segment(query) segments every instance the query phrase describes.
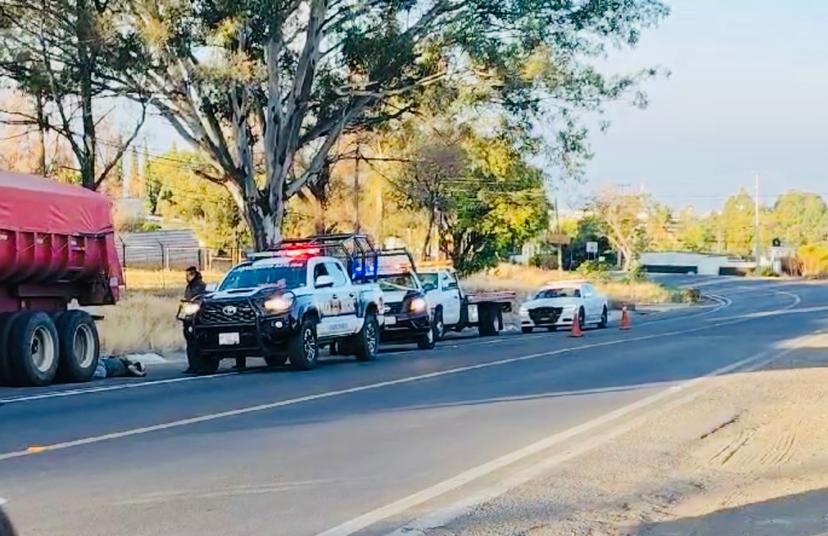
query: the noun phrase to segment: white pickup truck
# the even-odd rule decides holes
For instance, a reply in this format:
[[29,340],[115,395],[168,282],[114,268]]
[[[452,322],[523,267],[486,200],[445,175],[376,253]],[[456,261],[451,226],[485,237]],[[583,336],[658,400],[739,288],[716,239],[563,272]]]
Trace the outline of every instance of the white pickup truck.
[[503,329],[503,313],[511,311],[512,305],[516,298],[516,293],[511,291],[493,292],[465,292],[461,286],[455,272],[449,268],[436,268],[425,266],[418,271],[432,314],[432,323],[436,339],[442,339],[448,330],[460,331],[468,327],[477,327],[480,336],[489,336],[498,335]]

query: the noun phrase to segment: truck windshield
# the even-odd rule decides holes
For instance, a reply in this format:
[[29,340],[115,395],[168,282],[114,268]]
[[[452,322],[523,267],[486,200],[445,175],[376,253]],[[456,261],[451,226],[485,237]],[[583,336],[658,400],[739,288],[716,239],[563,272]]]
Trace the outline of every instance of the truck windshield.
[[419,273],[418,275],[422,284],[424,289],[438,289],[438,273]]
[[230,271],[220,285],[219,290],[231,290],[253,288],[272,285],[287,289],[293,289],[306,284],[306,278],[305,263],[275,264],[268,263],[239,266]]
[[378,280],[380,288],[384,291],[415,290],[421,290],[414,276],[410,273],[405,274],[383,275],[379,276]]
[[542,289],[535,297],[535,299],[567,298],[576,298],[581,297],[580,289],[574,288],[552,288],[550,289]]

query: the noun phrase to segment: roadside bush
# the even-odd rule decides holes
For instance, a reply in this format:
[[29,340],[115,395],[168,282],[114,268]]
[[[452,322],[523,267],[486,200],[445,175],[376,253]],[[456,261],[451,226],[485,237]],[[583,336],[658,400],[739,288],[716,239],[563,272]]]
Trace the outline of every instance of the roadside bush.
[[558,266],[557,255],[546,253],[537,253],[530,258],[529,263],[531,266],[547,270],[555,270]]
[[603,262],[592,260],[584,261],[578,268],[576,272],[586,279],[600,281],[605,281],[609,280],[612,266]]
[[828,273],[828,244],[824,243],[816,244],[806,245],[799,248],[797,255],[802,275],[812,277],[825,277]]
[[753,275],[759,277],[776,277],[777,275],[771,266],[763,266],[753,271]]

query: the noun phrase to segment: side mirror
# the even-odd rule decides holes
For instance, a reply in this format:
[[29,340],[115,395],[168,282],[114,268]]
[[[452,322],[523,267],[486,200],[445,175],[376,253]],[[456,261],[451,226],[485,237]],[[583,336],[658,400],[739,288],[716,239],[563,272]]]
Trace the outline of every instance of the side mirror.
[[315,283],[315,288],[326,288],[333,287],[334,282],[331,276],[327,275],[321,275],[316,278]]
[[215,292],[217,289],[217,284],[215,283],[208,283],[205,288],[206,292]]

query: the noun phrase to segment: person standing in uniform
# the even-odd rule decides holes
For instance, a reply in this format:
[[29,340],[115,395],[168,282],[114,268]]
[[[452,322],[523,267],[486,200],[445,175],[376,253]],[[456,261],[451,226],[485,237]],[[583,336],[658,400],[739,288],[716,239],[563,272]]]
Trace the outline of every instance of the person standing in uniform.
[[[184,299],[190,301],[206,292],[206,285],[203,280],[202,276],[195,266],[191,266],[186,269],[185,274],[187,283],[184,294]],[[196,367],[193,362],[190,355],[190,325],[185,321],[183,325],[185,339],[187,342],[187,350],[188,367],[185,371],[185,374],[194,374],[198,372]]]

